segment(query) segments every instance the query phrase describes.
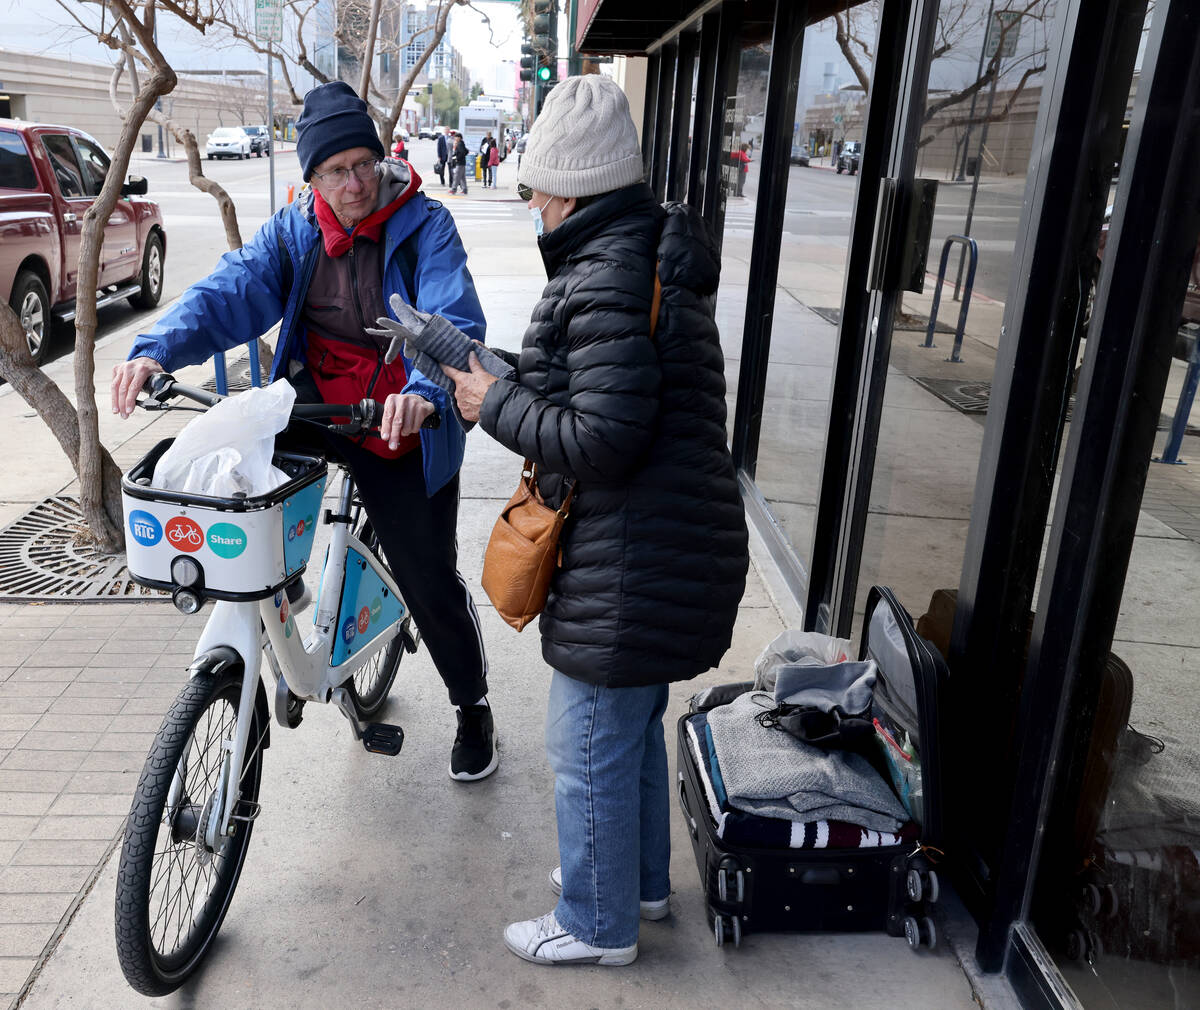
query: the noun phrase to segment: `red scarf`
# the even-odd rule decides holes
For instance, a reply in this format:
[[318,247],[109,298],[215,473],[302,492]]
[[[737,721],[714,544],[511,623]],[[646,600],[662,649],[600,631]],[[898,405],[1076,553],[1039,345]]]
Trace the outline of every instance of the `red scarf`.
[[336,258],[349,251],[357,237],[364,237],[376,243],[388,219],[417,192],[421,184],[421,177],[410,167],[410,181],[398,197],[387,205],[374,211],[360,222],[349,232],[338,220],[334,212],[318,190],[314,187],[314,208],[327,255]]

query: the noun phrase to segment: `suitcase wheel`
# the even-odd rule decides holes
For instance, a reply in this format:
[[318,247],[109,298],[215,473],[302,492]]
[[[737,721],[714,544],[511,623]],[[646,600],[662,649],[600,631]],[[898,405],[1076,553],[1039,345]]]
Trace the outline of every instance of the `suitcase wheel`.
[[714,917],[714,934],[716,945],[719,949],[725,945],[727,939],[731,939],[735,948],[740,948],[742,936],[741,923],[737,916],[726,917],[716,913]]
[[915,904],[925,901],[930,904],[936,903],[940,893],[938,876],[935,870],[911,868],[906,873],[906,894],[909,901]]
[[926,945],[932,950],[936,950],[938,945],[938,935],[936,927],[932,919],[928,917],[923,917],[919,920],[913,916],[907,916],[904,920],[904,935],[910,947],[914,952],[919,950],[922,945]]
[[733,858],[726,855],[718,866],[717,875],[717,884],[718,896],[722,902],[732,901],[740,906],[744,902],[745,892],[744,873]]

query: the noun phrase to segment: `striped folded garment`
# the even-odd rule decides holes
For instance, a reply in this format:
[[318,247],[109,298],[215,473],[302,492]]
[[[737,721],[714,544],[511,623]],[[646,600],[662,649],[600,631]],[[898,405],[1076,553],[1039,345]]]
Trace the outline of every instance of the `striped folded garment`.
[[903,825],[899,833],[881,832],[838,820],[794,821],[751,814],[737,809],[729,805],[707,720],[707,713],[697,713],[686,722],[689,745],[718,837],[729,847],[781,849],[842,849],[883,847],[912,843],[918,838],[917,825],[911,821]]

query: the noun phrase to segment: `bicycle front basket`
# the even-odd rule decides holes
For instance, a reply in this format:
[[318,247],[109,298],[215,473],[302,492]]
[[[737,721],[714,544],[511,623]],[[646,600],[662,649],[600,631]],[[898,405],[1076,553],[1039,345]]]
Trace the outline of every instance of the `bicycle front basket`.
[[268,494],[253,497],[224,498],[153,488],[154,465],[174,440],[166,438],[126,474],[121,483],[127,535],[127,563],[132,579],[142,585],[166,591],[172,590],[171,562],[182,555],[195,559],[203,569],[199,588],[206,598],[243,601],[271,596],[303,572],[312,548],[327,472],[327,462],[320,456],[278,451],[272,461],[291,478]]

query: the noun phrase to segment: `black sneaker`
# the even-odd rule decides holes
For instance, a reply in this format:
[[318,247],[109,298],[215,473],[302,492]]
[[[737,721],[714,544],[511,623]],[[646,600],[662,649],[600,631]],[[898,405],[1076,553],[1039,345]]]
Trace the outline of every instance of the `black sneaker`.
[[498,766],[498,756],[492,712],[488,704],[461,707],[457,712],[458,729],[453,746],[449,771],[450,777],[459,781],[474,781],[482,779],[493,773]]

